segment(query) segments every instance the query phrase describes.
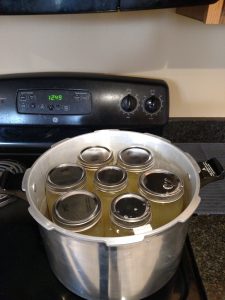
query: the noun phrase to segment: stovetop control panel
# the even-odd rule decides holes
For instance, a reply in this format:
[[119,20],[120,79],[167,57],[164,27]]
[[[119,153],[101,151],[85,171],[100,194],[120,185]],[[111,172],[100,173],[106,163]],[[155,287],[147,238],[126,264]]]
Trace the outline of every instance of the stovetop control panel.
[[148,128],[148,126],[161,126],[167,123],[169,115],[169,93],[167,83],[161,80],[157,80],[129,77],[98,75],[82,74],[36,74],[32,75],[9,76],[0,78],[0,125],[69,125],[90,127],[119,128],[125,127],[127,128],[138,127]]

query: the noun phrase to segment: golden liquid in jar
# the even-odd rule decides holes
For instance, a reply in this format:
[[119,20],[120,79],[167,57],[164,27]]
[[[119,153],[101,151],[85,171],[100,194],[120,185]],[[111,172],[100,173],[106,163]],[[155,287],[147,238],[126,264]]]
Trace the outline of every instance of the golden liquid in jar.
[[57,200],[59,198],[66,193],[70,191],[82,189],[86,189],[86,184],[79,187],[80,188],[69,189],[68,191],[62,192],[56,192],[49,190],[47,186],[46,187],[46,198],[48,210],[49,215],[51,220],[52,220],[52,211],[54,204]]
[[52,221],[52,212],[53,206],[57,199],[65,193],[55,193],[51,191],[46,188],[46,198],[48,210],[49,216]]
[[80,233],[86,235],[92,236],[103,237],[104,235],[104,227],[102,217],[94,226],[86,230],[79,232]]
[[139,178],[141,173],[138,172],[138,173],[127,171],[128,179],[128,187],[127,189],[129,193],[138,193],[138,186]]
[[[87,182],[85,187],[88,191],[93,192],[100,198],[102,206],[102,216],[100,220],[93,227],[81,232],[83,234],[93,236],[111,237],[128,236],[134,234],[132,229],[126,229],[118,226],[112,223],[110,219],[110,209],[111,203],[113,199],[121,194],[132,191],[137,193],[138,187],[137,178],[139,178],[139,174],[132,173],[128,175],[128,186],[123,190],[119,192],[115,193],[103,192],[94,188],[93,181],[94,172],[92,170],[87,176]],[[151,224],[154,229],[164,225],[176,218],[184,209],[184,194],[181,198],[173,202],[168,203],[156,202],[149,199],[151,207],[152,218]],[[53,206],[57,199],[65,193],[55,193],[46,189],[46,196],[48,211],[48,216],[52,221],[52,210]]]
[[94,169],[86,169],[85,167],[86,175],[86,190],[90,192],[94,192],[94,177],[96,170]]
[[102,225],[104,229],[104,236],[108,236],[108,231],[111,225],[110,216],[110,209],[112,200],[116,197],[124,193],[126,193],[127,189],[125,188],[122,190],[118,192],[105,192],[101,191],[96,188],[94,192],[100,199],[102,207]]
[[183,211],[184,203],[184,196],[183,196],[179,198],[179,199],[169,203],[165,203],[153,201],[150,200],[151,209],[152,213],[152,225],[153,229],[157,228],[168,223],[174,219]]
[[104,236],[104,232],[103,230],[104,228],[102,223],[102,219],[100,219],[96,224],[91,227],[87,229],[84,229],[81,231],[76,230],[75,226],[73,229],[73,227],[69,228],[67,226],[59,225],[66,229],[68,229],[74,232],[91,236],[95,236],[102,237]]

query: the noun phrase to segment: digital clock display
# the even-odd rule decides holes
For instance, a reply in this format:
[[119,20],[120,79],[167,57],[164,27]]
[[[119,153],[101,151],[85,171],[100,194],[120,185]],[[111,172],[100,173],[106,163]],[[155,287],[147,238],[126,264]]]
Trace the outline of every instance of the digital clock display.
[[19,90],[17,96],[18,109],[19,113],[41,114],[58,115],[85,115],[91,113],[92,104],[92,100],[90,91],[82,89],[60,89],[45,89],[23,90]]
[[61,94],[52,94],[48,95],[48,100],[51,101],[59,101],[63,100],[63,95]]

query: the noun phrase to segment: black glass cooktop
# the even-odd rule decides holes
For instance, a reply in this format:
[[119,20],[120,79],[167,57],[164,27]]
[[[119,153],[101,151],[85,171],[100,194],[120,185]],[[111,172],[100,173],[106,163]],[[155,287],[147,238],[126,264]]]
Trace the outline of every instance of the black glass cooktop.
[[[0,268],[1,272],[0,281],[0,299],[5,300],[12,300],[16,299],[23,300],[69,300],[82,299],[65,288],[56,278],[50,269],[40,235],[39,236],[38,226],[29,214],[27,210],[28,205],[25,200],[17,199],[16,201],[4,207],[0,208],[0,234],[1,238],[0,255]],[[180,265],[174,277],[159,291],[145,300],[168,300],[202,300],[207,299],[198,272],[189,242],[187,239],[183,253]]]

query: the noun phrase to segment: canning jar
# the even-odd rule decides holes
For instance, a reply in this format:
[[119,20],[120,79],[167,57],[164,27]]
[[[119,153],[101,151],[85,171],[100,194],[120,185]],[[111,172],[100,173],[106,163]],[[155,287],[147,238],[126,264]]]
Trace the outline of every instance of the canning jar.
[[111,203],[112,200],[119,195],[126,192],[127,188],[127,174],[125,170],[117,166],[109,165],[111,166],[106,166],[101,168],[96,171],[94,178],[94,188],[95,192],[99,197],[101,201],[102,205],[102,216],[104,227],[107,228],[109,227],[109,214]]
[[93,182],[94,174],[97,169],[101,167],[112,163],[113,159],[113,152],[109,149],[105,147],[101,146],[92,146],[86,148],[81,151],[78,157],[78,162],[85,168],[87,176],[87,188],[89,191],[93,191]]
[[110,215],[111,223],[109,228],[107,232],[107,236],[113,237],[114,236],[127,236],[142,233],[149,233],[152,229],[150,222],[151,222],[151,211],[149,201],[140,195],[130,193],[128,194],[124,194],[117,197],[113,200],[111,204]]
[[147,149],[143,147],[137,146],[132,146],[127,148],[123,149],[118,153],[117,160],[118,165],[122,167],[127,171],[128,175],[128,187],[129,191],[133,193],[137,193],[138,191],[138,182],[140,174],[153,166],[153,156],[151,152]]
[[82,189],[85,187],[86,179],[86,173],[83,167],[75,164],[60,164],[60,165],[52,169],[48,174],[46,184],[46,197],[48,209],[51,218],[52,207],[55,201],[63,194],[72,190]]
[[65,194],[56,201],[53,206],[52,213],[52,218],[55,223],[63,228],[71,230],[75,232],[83,232],[81,233],[93,236],[103,236],[103,228],[101,220],[101,212],[102,212],[100,199],[94,194],[84,190],[80,190],[78,191],[73,191]]
[[156,169],[143,173],[140,178],[139,185],[140,194],[144,196],[150,201],[152,213],[152,225],[154,229],[165,224],[169,222],[178,216],[182,212],[184,204],[184,186],[183,181],[180,177],[173,173],[167,170],[160,169]]

